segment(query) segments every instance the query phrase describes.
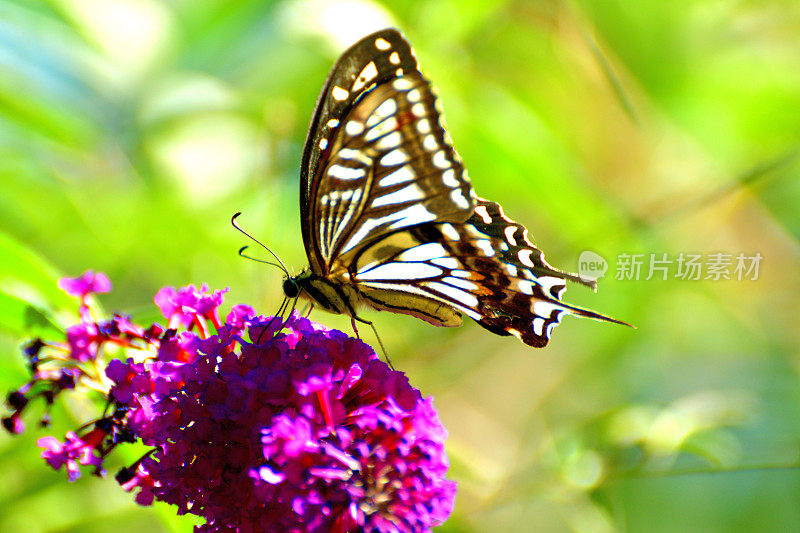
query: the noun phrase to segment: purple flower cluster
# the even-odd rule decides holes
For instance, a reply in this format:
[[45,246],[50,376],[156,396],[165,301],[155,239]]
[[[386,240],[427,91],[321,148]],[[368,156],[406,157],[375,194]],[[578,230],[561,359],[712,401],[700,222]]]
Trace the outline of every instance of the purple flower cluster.
[[169,322],[170,330],[154,325],[145,330],[122,319],[99,325],[82,343],[69,342],[63,347],[77,363],[96,362],[106,343],[112,342],[141,353],[124,361],[113,359],[106,367],[113,413],[102,418],[83,436],[71,432],[63,443],[51,437],[40,439],[44,457],[54,469],[65,465],[71,480],[79,476],[79,465],[88,465],[101,472],[104,457],[119,443],[139,441],[151,448],[145,456],[116,476],[126,490],[138,490],[136,501],[145,506],[156,500],[176,505],[180,514],[194,513],[207,521],[195,531],[255,532],[266,531],[426,531],[448,519],[455,497],[455,483],[444,479],[449,465],[443,446],[447,435],[430,401],[411,386],[403,373],[390,369],[367,344],[293,314],[286,323],[257,315],[251,307],[235,304],[223,323],[218,312],[225,291],[208,292],[207,286],[160,290],[155,300]]

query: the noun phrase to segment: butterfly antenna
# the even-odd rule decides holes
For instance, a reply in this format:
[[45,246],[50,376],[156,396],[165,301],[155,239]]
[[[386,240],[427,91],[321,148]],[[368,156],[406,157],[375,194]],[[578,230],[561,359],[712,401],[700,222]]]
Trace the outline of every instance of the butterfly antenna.
[[[238,225],[236,221],[237,217],[241,215],[241,212],[237,212],[232,216],[231,221],[232,226],[240,232],[258,244],[270,253],[276,259],[279,264],[278,266],[282,269],[287,276],[289,276],[288,270],[279,257],[272,250],[257,239],[244,230]],[[245,249],[242,248],[239,255],[243,255],[240,253]],[[269,264],[276,265],[273,263],[267,263]]]
[[243,253],[249,246],[246,245],[239,249],[238,254],[240,257],[260,263],[275,266],[282,269],[281,265],[276,263],[264,260],[259,259],[249,255]]

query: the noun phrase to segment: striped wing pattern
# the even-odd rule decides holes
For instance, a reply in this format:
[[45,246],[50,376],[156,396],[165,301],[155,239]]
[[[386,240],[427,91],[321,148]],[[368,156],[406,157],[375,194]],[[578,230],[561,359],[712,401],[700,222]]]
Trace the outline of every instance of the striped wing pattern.
[[346,264],[354,253],[385,233],[431,221],[463,222],[472,214],[475,203],[474,194],[468,178],[443,126],[437,107],[437,100],[428,83],[419,75],[403,76],[376,88],[362,99],[344,119],[337,131],[331,157],[319,171],[324,175],[313,197],[312,233],[319,244],[322,261],[330,270],[334,261]]
[[[301,168],[300,208],[303,215],[310,211],[312,191],[319,185],[320,176],[317,172],[320,160],[324,160],[330,153],[330,140],[341,123],[341,119],[361,97],[379,85],[385,83],[405,74],[419,73],[416,59],[409,44],[397,30],[387,29],[366,37],[344,52],[333,68],[320,94],[307,135]],[[303,234],[306,246],[310,244],[308,234]]]
[[[453,307],[496,334],[516,336],[528,345],[539,347],[547,345],[552,330],[566,313],[604,320],[605,316],[562,302],[560,298],[566,287],[565,277],[573,276],[555,269],[545,261],[542,253],[529,241],[525,227],[506,217],[498,204],[480,199],[474,213],[464,224],[424,224],[409,230],[410,238],[404,248],[391,245],[399,236],[392,236],[376,244],[376,250],[366,250],[358,262],[353,276],[361,290],[369,296],[368,289],[389,289],[427,297]],[[394,308],[395,312],[408,312],[395,302],[372,302]]]

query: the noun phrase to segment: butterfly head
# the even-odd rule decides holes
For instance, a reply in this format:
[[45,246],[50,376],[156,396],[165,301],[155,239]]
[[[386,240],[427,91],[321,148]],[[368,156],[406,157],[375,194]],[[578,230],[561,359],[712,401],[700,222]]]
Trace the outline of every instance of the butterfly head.
[[283,291],[286,297],[290,299],[294,299],[299,297],[301,293],[301,290],[297,280],[299,276],[295,277],[289,277],[285,278],[282,285]]

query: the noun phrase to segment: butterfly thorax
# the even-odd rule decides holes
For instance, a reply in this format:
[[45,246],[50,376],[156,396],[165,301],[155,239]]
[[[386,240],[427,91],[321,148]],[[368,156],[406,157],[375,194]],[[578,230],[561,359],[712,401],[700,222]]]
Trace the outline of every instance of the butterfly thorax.
[[326,311],[336,314],[344,314],[355,317],[359,303],[359,297],[357,291],[351,286],[341,280],[320,276],[307,269],[297,275],[286,279],[283,286],[285,295],[290,298],[299,297]]

